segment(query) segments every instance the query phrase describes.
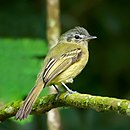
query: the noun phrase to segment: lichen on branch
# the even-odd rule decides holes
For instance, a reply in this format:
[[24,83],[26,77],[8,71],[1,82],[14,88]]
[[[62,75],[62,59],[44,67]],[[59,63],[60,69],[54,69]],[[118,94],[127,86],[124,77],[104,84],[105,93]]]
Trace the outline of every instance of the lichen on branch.
[[[57,94],[51,94],[38,99],[34,105],[32,110],[31,114],[42,114],[49,111],[50,110],[54,108],[65,106],[68,107],[74,107],[80,109],[86,109],[88,108],[93,109],[99,112],[109,111],[113,111],[119,114],[121,114],[125,115],[130,116],[130,101],[125,99],[120,99],[107,97],[95,96],[87,94],[83,94],[77,93],[71,94],[66,97],[65,98],[66,93],[67,92],[63,93],[61,93],[58,97]],[[23,101],[17,101],[10,103],[6,105],[1,108],[0,109],[0,121],[3,121],[9,118],[14,116],[19,108],[22,102]]]

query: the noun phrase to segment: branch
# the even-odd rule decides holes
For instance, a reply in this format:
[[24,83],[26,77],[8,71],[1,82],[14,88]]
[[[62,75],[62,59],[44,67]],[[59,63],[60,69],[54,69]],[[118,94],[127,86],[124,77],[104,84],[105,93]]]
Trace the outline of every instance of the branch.
[[[42,114],[49,111],[50,110],[54,108],[65,106],[69,106],[81,109],[85,109],[90,108],[95,110],[99,112],[109,111],[113,111],[119,114],[121,114],[125,115],[130,116],[130,101],[125,99],[121,99],[113,98],[108,97],[94,96],[87,94],[83,94],[77,93],[71,94],[65,98],[66,93],[61,93],[60,96],[59,95],[57,99],[57,94],[52,94],[41,98],[37,100],[34,106],[31,114]],[[21,101],[17,101],[6,105],[2,108],[0,110],[0,121],[3,121],[15,115],[20,106],[22,102]]]

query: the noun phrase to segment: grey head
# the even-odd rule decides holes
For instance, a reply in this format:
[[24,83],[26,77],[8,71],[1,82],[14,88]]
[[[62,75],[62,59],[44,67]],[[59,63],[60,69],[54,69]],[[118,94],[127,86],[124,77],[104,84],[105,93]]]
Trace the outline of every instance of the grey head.
[[89,40],[97,38],[96,36],[91,36],[85,28],[81,27],[75,27],[75,28],[68,31],[61,35],[60,40],[59,38],[59,42],[64,42],[62,41],[66,42],[70,42],[83,43],[88,43]]

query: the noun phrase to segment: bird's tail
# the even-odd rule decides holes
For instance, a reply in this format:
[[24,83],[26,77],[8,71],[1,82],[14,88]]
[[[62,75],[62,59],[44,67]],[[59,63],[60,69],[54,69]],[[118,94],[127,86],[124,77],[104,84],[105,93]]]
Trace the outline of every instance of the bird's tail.
[[45,85],[45,83],[42,83],[44,82],[40,80],[36,82],[36,84],[32,89],[26,98],[24,102],[16,114],[16,119],[20,119],[21,120],[27,118],[27,117],[30,113],[32,109],[32,107],[40,93]]

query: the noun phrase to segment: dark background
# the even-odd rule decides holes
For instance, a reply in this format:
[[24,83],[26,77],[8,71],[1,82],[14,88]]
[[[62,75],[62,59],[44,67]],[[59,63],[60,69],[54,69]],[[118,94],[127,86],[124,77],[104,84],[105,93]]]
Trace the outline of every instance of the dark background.
[[[61,25],[62,33],[76,26],[82,26],[88,30],[91,35],[97,36],[97,39],[90,42],[89,46],[90,58],[88,63],[85,69],[75,80],[74,84],[69,85],[72,89],[82,93],[88,93],[94,95],[113,97],[119,98],[130,99],[130,32],[130,1],[128,0],[70,0],[60,0],[61,18]],[[22,52],[23,57],[23,51],[20,53],[16,50],[21,50],[26,47],[24,54],[28,52],[26,56],[30,56],[29,52],[33,53],[33,57],[29,62],[34,68],[27,69],[26,70],[24,66],[23,69],[30,79],[26,80],[26,87],[29,86],[25,91],[21,98],[26,96],[25,93],[29,92],[31,85],[33,85],[35,81],[36,75],[40,68],[41,57],[44,57],[47,51],[46,28],[46,2],[39,0],[0,0],[0,47],[6,50],[1,49],[0,52],[1,65],[4,60],[4,65],[0,66],[1,70],[5,70],[5,64],[10,71],[13,67],[8,63],[8,59],[15,64],[15,60],[10,56],[15,51],[14,58],[19,56]],[[96,112],[93,110],[79,110],[71,108],[63,108],[61,110],[62,126],[63,130],[109,130],[129,130],[130,128],[129,122],[130,118],[110,112],[101,113]],[[46,120],[46,115],[42,116],[35,116],[32,122],[26,123],[22,125],[17,123],[12,120],[8,120],[0,124],[0,130],[10,130],[14,129],[21,130],[47,129]],[[8,88],[13,89],[14,85],[13,83],[17,86],[17,91],[17,95],[19,95],[20,88],[18,88],[21,84],[20,82],[15,82],[15,79],[11,85],[10,77],[15,77],[15,73],[18,73],[19,69],[18,70],[16,66],[10,74],[8,71],[4,71],[0,76],[2,86],[0,87],[3,95],[0,102],[9,101],[4,99],[4,95],[8,98],[6,93],[7,89],[3,90],[4,85]],[[35,47],[31,48],[32,44],[30,44],[35,41]],[[18,74],[23,78],[18,80],[25,80],[25,76],[23,77],[21,75],[23,74]],[[35,49],[39,40],[41,42],[38,44],[39,48]],[[15,95],[16,93],[11,93],[11,91],[8,95]],[[15,100],[18,100],[20,96],[16,96]],[[2,57],[9,55],[6,59]],[[28,42],[28,46],[24,45]],[[25,66],[29,66],[27,62]],[[44,43],[44,48],[42,44],[42,43]],[[9,52],[11,49],[11,54]],[[8,84],[6,83],[10,81]],[[19,40],[20,42],[16,41]]]

